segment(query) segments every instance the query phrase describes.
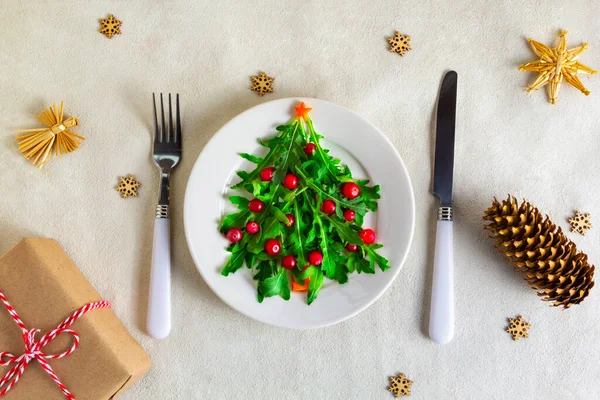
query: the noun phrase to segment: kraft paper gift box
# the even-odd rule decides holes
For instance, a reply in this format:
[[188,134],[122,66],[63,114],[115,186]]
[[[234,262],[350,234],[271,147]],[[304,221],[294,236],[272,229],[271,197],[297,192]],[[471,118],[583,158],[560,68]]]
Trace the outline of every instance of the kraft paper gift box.
[[[34,338],[39,341],[43,334],[54,329],[71,314],[86,304],[103,300],[55,240],[49,239],[24,239],[0,259],[0,289],[28,329],[41,329]],[[70,328],[79,334],[80,345],[72,354],[60,359],[46,360],[58,378],[77,400],[100,400],[115,399],[140,379],[151,366],[150,358],[122,324],[110,308],[102,308],[88,312],[76,321]],[[26,367],[21,377],[1,400],[65,400],[65,395],[57,384],[42,367],[35,358]],[[17,357],[23,354],[25,346],[21,328],[17,325],[2,302],[0,302],[0,353],[8,352]],[[72,335],[64,333],[59,335],[41,351],[46,354],[60,354],[72,347],[74,340]],[[14,364],[0,367],[0,382]],[[0,388],[0,393],[9,385],[10,381]]]

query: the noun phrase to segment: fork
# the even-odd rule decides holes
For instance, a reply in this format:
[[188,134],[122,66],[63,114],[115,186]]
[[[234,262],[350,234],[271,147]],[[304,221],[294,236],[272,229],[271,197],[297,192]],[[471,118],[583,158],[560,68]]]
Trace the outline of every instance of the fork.
[[180,161],[182,153],[182,147],[179,98],[179,94],[176,94],[176,115],[175,128],[173,124],[171,94],[168,95],[168,111],[169,115],[168,130],[165,121],[165,117],[162,92],[160,95],[161,129],[159,129],[155,94],[153,93],[155,128],[153,148],[153,158],[154,162],[160,170],[160,195],[156,209],[151,270],[147,324],[147,331],[153,338],[160,339],[165,338],[170,333],[171,327],[171,270],[169,185],[171,172]]

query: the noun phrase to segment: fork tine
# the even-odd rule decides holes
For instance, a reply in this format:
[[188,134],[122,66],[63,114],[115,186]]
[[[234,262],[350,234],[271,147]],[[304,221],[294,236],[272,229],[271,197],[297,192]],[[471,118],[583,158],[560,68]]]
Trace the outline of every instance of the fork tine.
[[154,142],[155,144],[160,142],[160,134],[158,126],[158,122],[156,104],[155,93],[152,94],[153,101],[154,115],[155,129],[154,138]]
[[169,143],[173,142],[175,138],[174,133],[172,111],[171,94],[170,92],[168,97],[169,99],[169,134],[167,139],[167,143]]
[[176,142],[180,150],[181,148],[181,139],[182,141],[181,135],[182,131],[181,130],[180,111],[179,100],[179,95],[177,92],[176,97]]
[[162,133],[161,138],[161,143],[166,141],[167,130],[165,124],[164,106],[162,93],[160,94],[161,106],[161,129]]

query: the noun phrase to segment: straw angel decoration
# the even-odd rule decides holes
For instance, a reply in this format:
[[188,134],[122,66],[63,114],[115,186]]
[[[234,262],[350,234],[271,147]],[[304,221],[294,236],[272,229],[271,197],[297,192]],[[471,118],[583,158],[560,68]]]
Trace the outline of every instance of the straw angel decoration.
[[40,168],[50,160],[53,149],[56,155],[63,155],[76,150],[85,138],[69,130],[71,128],[78,125],[78,120],[74,116],[63,120],[64,114],[64,102],[61,102],[59,110],[55,104],[36,117],[39,121],[48,126],[48,128],[44,128],[21,130],[16,132],[25,133],[16,138],[20,150],[24,156],[28,160],[33,158],[32,163]]

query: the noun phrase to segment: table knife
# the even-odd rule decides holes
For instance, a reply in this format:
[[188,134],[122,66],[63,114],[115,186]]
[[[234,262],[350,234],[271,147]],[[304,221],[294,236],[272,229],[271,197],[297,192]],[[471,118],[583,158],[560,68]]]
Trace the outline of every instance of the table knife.
[[440,205],[438,212],[432,288],[429,334],[430,338],[437,343],[444,344],[452,340],[454,333],[454,286],[453,233],[453,222],[452,199],[456,109],[457,85],[457,72],[449,71],[444,77],[440,90],[437,111],[435,154],[433,186],[433,194],[439,199]]

